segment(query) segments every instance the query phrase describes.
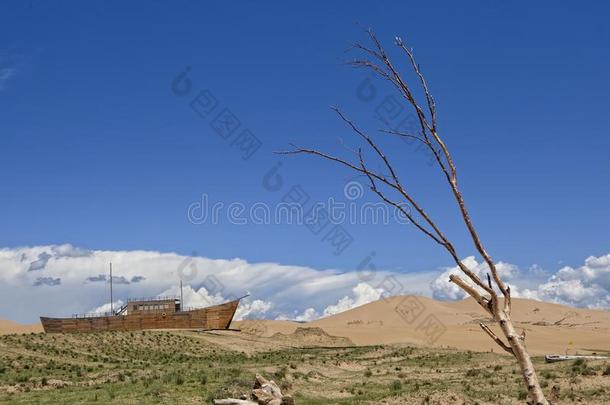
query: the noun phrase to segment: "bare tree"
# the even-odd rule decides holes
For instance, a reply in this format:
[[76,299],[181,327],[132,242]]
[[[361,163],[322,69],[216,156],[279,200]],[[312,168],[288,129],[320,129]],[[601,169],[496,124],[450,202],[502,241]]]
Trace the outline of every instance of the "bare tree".
[[[454,246],[429,215],[416,200],[410,191],[401,181],[394,167],[378,143],[337,108],[333,109],[339,116],[358,136],[363,141],[365,148],[377,158],[383,170],[372,170],[366,160],[362,148],[355,150],[355,157],[352,161],[313,149],[307,149],[293,145],[293,149],[282,154],[310,154],[340,164],[368,178],[371,190],[385,203],[396,208],[418,229],[447,251],[467,279],[454,274],[450,276],[450,281],[456,284],[475,300],[492,318],[499,326],[508,343],[495,334],[489,326],[480,322],[480,327],[505,351],[514,356],[519,364],[532,404],[548,404],[540,386],[534,367],[525,345],[525,334],[517,334],[511,318],[511,289],[501,278],[495,263],[487,252],[474,226],[458,184],[456,167],[446,143],[437,131],[437,115],[435,101],[431,94],[426,80],[416,60],[412,49],[406,46],[401,38],[395,37],[395,44],[406,57],[419,83],[425,104],[420,104],[409,85],[392,62],[373,31],[369,29],[367,33],[372,43],[371,47],[356,43],[353,47],[364,54],[363,58],[350,61],[349,65],[369,69],[392,84],[415,113],[418,119],[418,128],[415,134],[389,129],[380,130],[385,134],[412,139],[424,145],[431,153],[442,175],[446,179],[475,248],[488,266],[487,280],[483,280],[462,262]],[[405,200],[412,209],[405,209]]]

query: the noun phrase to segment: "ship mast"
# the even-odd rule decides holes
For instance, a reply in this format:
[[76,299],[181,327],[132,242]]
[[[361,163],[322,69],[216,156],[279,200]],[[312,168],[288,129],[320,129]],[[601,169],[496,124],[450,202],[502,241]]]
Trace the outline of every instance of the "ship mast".
[[180,281],[180,310],[182,311],[184,307],[183,306],[183,289],[182,278]]
[[112,262],[110,262],[110,304],[111,314],[114,315],[113,306],[113,291],[112,268]]

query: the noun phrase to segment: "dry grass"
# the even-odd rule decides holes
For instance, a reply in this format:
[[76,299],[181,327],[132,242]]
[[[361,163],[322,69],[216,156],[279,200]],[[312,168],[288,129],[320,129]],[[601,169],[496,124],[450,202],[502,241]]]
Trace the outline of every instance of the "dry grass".
[[[154,331],[66,335],[25,334],[0,336],[0,403],[114,403],[129,404],[152,403],[210,403],[213,398],[242,395],[251,387],[255,373],[260,372],[274,380],[295,397],[298,404],[437,403],[522,403],[524,398],[521,378],[511,358],[497,354],[391,345],[381,346],[303,347],[301,336],[293,342],[286,336],[278,346],[272,339],[237,333],[211,333]],[[555,385],[560,386],[560,402],[610,403],[610,362],[577,362],[546,364],[536,359],[546,393]]]

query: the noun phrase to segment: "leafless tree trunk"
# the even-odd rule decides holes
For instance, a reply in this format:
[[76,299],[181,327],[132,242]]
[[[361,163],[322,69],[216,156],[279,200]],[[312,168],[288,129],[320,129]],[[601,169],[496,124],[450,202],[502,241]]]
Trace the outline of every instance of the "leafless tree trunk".
[[[356,59],[349,62],[352,66],[370,69],[382,78],[390,82],[414,111],[419,121],[417,133],[406,133],[391,129],[381,130],[382,133],[400,137],[410,138],[422,143],[431,153],[442,175],[446,180],[475,247],[489,268],[487,280],[483,280],[462,263],[454,246],[400,180],[393,166],[384,152],[372,137],[358,127],[337,108],[333,108],[341,119],[360,137],[364,144],[382,164],[383,171],[371,170],[365,159],[362,148],[355,151],[355,159],[351,161],[316,150],[303,148],[291,145],[295,148],[282,154],[311,154],[335,162],[367,177],[372,191],[387,204],[396,208],[418,229],[447,251],[466,277],[466,279],[454,274],[450,276],[450,281],[456,284],[475,300],[498,324],[508,343],[506,343],[485,324],[480,323],[480,327],[504,350],[514,356],[519,364],[532,404],[548,404],[540,386],[533,364],[525,346],[525,335],[517,333],[511,319],[511,288],[502,281],[494,262],[485,249],[474,226],[458,185],[456,168],[448,148],[437,130],[436,105],[420,67],[417,63],[412,49],[406,46],[400,37],[395,38],[395,44],[406,57],[416,76],[425,100],[423,107],[415,97],[410,87],[398,71],[372,30],[366,30],[372,44],[371,48],[356,42],[353,47],[366,55],[361,59]],[[404,205],[405,199],[412,209],[405,209]]]

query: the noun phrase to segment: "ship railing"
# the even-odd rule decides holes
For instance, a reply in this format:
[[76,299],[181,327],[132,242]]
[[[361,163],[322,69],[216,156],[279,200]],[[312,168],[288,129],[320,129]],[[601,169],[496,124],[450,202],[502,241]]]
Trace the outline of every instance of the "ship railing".
[[210,305],[204,306],[195,307],[191,306],[186,307],[186,306],[181,308],[178,312],[184,312],[196,310],[204,309],[208,308],[212,306],[215,306],[223,304],[224,303],[216,304],[210,303]]
[[163,301],[174,300],[178,300],[181,298],[177,296],[159,296],[155,297],[147,297],[129,298],[128,297],[127,302],[141,301]]
[[115,315],[114,313],[110,312],[97,312],[95,313],[76,314],[72,314],[72,318],[87,318],[106,317]]
[[186,312],[200,309],[204,309],[206,307],[194,307],[191,306],[187,307],[183,307],[177,312]]

